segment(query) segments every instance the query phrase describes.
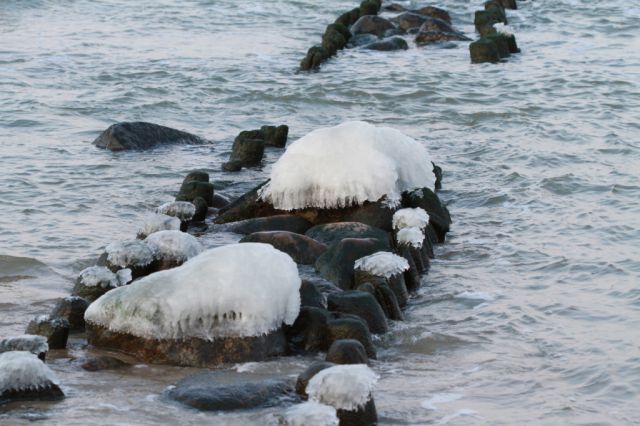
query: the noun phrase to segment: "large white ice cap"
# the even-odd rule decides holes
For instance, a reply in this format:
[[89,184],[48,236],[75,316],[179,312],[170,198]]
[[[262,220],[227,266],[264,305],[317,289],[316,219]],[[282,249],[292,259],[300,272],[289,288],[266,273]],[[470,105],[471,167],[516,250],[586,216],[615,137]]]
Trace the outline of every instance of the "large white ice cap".
[[36,356],[30,352],[24,351],[8,351],[0,354],[0,394],[9,390],[15,391],[34,390],[41,389],[52,384],[58,384],[58,381],[53,371]]
[[377,374],[365,364],[353,364],[349,365],[339,365],[322,370],[312,377],[307,386],[306,390],[310,400],[316,401],[336,408],[351,411],[361,408],[370,400],[372,391],[379,378]]
[[387,127],[378,127],[362,121],[351,121],[332,127],[314,130],[291,144],[273,167],[270,176],[270,182],[261,189],[260,197],[273,204],[277,209],[288,210],[308,208],[338,208],[361,204],[366,201],[373,202],[385,199],[388,204],[397,204],[403,191],[426,187],[433,189],[434,179],[430,155],[423,145],[395,129]]

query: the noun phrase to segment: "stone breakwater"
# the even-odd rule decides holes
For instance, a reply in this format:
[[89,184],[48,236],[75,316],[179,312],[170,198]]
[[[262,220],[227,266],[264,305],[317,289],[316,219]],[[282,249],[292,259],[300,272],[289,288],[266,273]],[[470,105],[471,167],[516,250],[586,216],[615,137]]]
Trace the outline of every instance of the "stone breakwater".
[[508,22],[506,9],[517,9],[516,0],[489,0],[484,3],[484,10],[479,10],[475,12],[474,19],[474,26],[481,37],[469,45],[470,54],[472,63],[483,63],[487,62],[494,63],[498,62],[503,59],[508,58],[511,54],[520,53],[515,37],[507,26]]
[[[332,378],[330,369],[339,365],[365,365],[377,355],[372,335],[389,332],[389,321],[404,321],[403,310],[423,282],[436,244],[443,243],[452,221],[436,192],[442,185],[442,169],[429,161],[428,154],[419,144],[395,131],[358,122],[339,126],[351,141],[359,137],[369,144],[371,139],[353,132],[377,132],[388,139],[382,146],[397,144],[387,155],[396,155],[393,173],[399,173],[401,182],[425,175],[424,187],[403,190],[396,201],[387,200],[391,193],[376,199],[345,203],[338,198],[338,205],[289,208],[272,204],[266,190],[276,191],[277,176],[231,202],[216,192],[207,171],[194,170],[185,177],[174,200],[161,205],[142,227],[136,239],[109,243],[94,265],[82,271],[70,296],[61,300],[49,315],[39,316],[28,325],[27,332],[40,340],[34,351],[44,361],[47,349],[65,349],[70,333],[96,347],[120,352],[144,362],[199,367],[217,367],[229,362],[261,361],[271,357],[324,352],[326,361],[309,366],[294,385],[258,381],[233,385],[238,396],[249,390],[257,396],[248,408],[272,403],[279,394],[289,404],[310,398],[307,386],[320,371],[327,370],[328,380]],[[197,376],[180,382],[166,397],[206,410],[233,410],[239,399],[217,397],[230,392],[230,387],[206,384]],[[369,387],[363,396],[354,391],[350,396],[361,402],[354,405],[333,404],[341,424],[373,424],[378,419]],[[203,236],[223,230],[239,234],[239,244],[205,251],[194,235]],[[118,358],[102,357],[85,361],[83,367],[90,371],[122,366]],[[332,172],[367,181],[382,170],[371,168],[342,170],[340,166]],[[59,388],[46,385],[39,394],[29,387],[28,397],[46,399],[63,397]],[[367,157],[382,154],[373,147],[364,146],[353,152],[367,165]],[[290,275],[281,275],[288,265],[309,265],[301,281],[296,266]],[[8,400],[24,398],[26,394],[9,392],[4,395]],[[210,305],[202,304],[202,298],[217,292]],[[209,397],[205,405],[197,396],[205,389]],[[2,344],[16,351],[15,342],[29,341],[20,339]],[[237,253],[224,258],[222,253],[227,247]],[[289,281],[294,291],[277,290]],[[281,158],[287,167],[304,166]],[[270,327],[260,325],[268,318],[276,318]],[[251,283],[256,289],[243,293],[241,289]],[[415,151],[411,158],[395,153]],[[278,256],[288,259],[278,267]],[[313,398],[316,403],[332,393]],[[268,289],[262,297],[257,289]]]

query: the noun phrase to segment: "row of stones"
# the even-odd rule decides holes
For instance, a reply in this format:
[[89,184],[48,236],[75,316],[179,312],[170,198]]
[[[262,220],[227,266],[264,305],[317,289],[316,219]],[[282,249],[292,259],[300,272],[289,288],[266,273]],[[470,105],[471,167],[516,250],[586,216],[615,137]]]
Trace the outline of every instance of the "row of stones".
[[496,24],[501,24],[506,25],[508,22],[505,9],[517,9],[516,0],[489,0],[484,3],[484,10],[475,11],[474,21],[474,25],[477,31],[481,35],[479,39],[469,45],[470,54],[472,63],[495,63],[510,56],[511,54],[520,52],[514,35],[496,30]]

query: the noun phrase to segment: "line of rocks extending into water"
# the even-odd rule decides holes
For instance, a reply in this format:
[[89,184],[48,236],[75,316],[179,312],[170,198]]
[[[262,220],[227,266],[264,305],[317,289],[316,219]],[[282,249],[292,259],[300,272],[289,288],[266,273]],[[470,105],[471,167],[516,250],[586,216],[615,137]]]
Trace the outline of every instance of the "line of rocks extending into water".
[[489,0],[484,3],[484,10],[479,10],[475,12],[474,21],[475,30],[480,34],[480,38],[469,45],[470,54],[472,63],[496,63],[512,54],[521,52],[516,43],[515,35],[511,34],[507,27],[508,21],[505,9],[517,9],[516,0]]

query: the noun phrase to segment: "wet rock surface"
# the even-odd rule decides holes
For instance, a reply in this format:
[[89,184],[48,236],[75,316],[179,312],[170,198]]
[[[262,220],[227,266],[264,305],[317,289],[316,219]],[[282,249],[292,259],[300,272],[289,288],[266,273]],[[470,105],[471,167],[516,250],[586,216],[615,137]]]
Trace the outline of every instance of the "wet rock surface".
[[132,150],[140,150],[149,149],[161,145],[178,143],[199,144],[206,143],[206,140],[186,132],[155,124],[146,122],[123,122],[112,125],[103,132],[93,143],[95,146],[113,151]]
[[314,240],[310,237],[292,232],[284,231],[265,231],[253,233],[240,240],[240,242],[258,242],[270,244],[277,249],[286,253],[291,256],[296,263],[301,264],[313,264],[317,259],[321,255],[327,250],[327,246]]
[[367,292],[355,290],[332,294],[327,297],[327,305],[329,310],[332,311],[356,315],[364,320],[367,324],[371,332],[375,334],[384,333],[388,330],[388,326],[383,309],[372,294]]

